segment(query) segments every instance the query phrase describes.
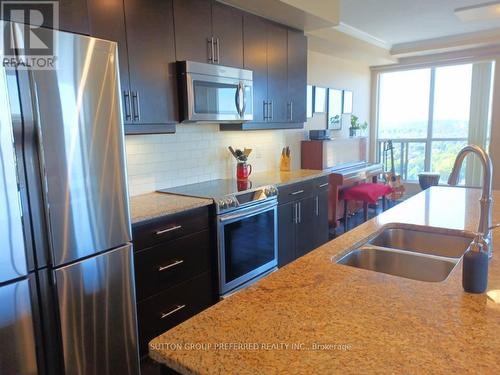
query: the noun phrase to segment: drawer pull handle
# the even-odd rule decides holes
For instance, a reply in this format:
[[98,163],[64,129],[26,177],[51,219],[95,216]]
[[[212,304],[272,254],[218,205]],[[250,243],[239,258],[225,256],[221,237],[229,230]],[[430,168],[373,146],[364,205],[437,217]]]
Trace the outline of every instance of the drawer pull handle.
[[171,268],[179,265],[183,263],[185,261],[183,260],[176,260],[171,263],[164,266],[162,266],[158,267],[158,272],[161,272],[167,270]]
[[185,308],[186,307],[185,303],[184,305],[178,305],[173,309],[170,311],[166,313],[162,313],[161,315],[161,319],[164,319],[173,314]]
[[304,190],[300,190],[290,193],[292,195],[296,195],[300,194],[304,192]]
[[327,183],[324,183],[318,186],[320,188],[321,188],[325,187],[329,185],[328,181]]
[[156,230],[156,235],[160,235],[177,230],[182,228],[182,226],[181,225],[177,225],[169,228],[157,231]]

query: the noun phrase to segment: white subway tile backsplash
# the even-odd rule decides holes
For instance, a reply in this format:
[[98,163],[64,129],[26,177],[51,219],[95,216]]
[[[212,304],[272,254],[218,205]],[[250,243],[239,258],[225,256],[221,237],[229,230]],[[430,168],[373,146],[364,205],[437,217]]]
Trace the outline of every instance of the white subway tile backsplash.
[[[126,146],[128,165],[129,188],[131,196],[153,191],[158,189],[220,178],[231,178],[235,172],[235,160],[226,148],[230,145],[236,148],[252,147],[253,151],[248,160],[256,172],[260,171],[273,170],[279,168],[279,159],[281,150],[285,143],[284,131],[220,132],[218,124],[182,124],[177,127],[177,134],[157,135],[140,135],[126,136]],[[288,131],[287,138],[293,131]]]

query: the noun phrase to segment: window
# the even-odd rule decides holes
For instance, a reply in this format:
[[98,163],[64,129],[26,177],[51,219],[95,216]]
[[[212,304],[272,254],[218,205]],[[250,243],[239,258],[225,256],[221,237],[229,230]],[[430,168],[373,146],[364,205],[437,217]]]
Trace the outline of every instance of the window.
[[[468,143],[476,143],[486,147],[489,137],[489,106],[492,72],[492,62],[467,64],[381,73],[379,81],[378,122],[378,159],[384,162],[383,147],[385,141],[393,140],[394,169],[406,181],[418,181],[418,174],[424,171],[440,172],[442,184],[446,182],[451,171],[456,155],[460,149]],[[484,107],[487,113],[482,115],[477,110],[471,115],[471,105],[478,98],[489,101]],[[460,182],[465,183],[468,169],[472,169],[473,163],[466,160],[465,167],[462,168]],[[387,160],[390,169],[390,155]],[[471,91],[475,82],[475,92]],[[477,134],[485,134],[478,138]]]

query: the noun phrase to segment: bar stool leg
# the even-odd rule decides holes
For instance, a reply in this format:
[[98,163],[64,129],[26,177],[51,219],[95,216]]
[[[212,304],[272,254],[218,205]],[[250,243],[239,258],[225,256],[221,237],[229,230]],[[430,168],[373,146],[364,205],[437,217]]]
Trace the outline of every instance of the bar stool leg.
[[363,202],[363,209],[364,217],[364,221],[367,221],[368,219],[368,202],[364,201],[366,202]]
[[344,200],[344,233],[347,232],[348,226],[348,201],[346,200]]

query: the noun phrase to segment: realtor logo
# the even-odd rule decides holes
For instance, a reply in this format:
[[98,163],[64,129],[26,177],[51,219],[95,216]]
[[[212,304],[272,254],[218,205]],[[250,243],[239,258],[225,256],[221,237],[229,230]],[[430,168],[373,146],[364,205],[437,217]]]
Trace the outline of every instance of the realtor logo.
[[12,68],[27,67],[45,70],[55,68],[57,45],[57,30],[59,26],[59,1],[19,1],[1,1],[1,19],[13,22],[16,24],[3,23],[1,33],[3,66]]

